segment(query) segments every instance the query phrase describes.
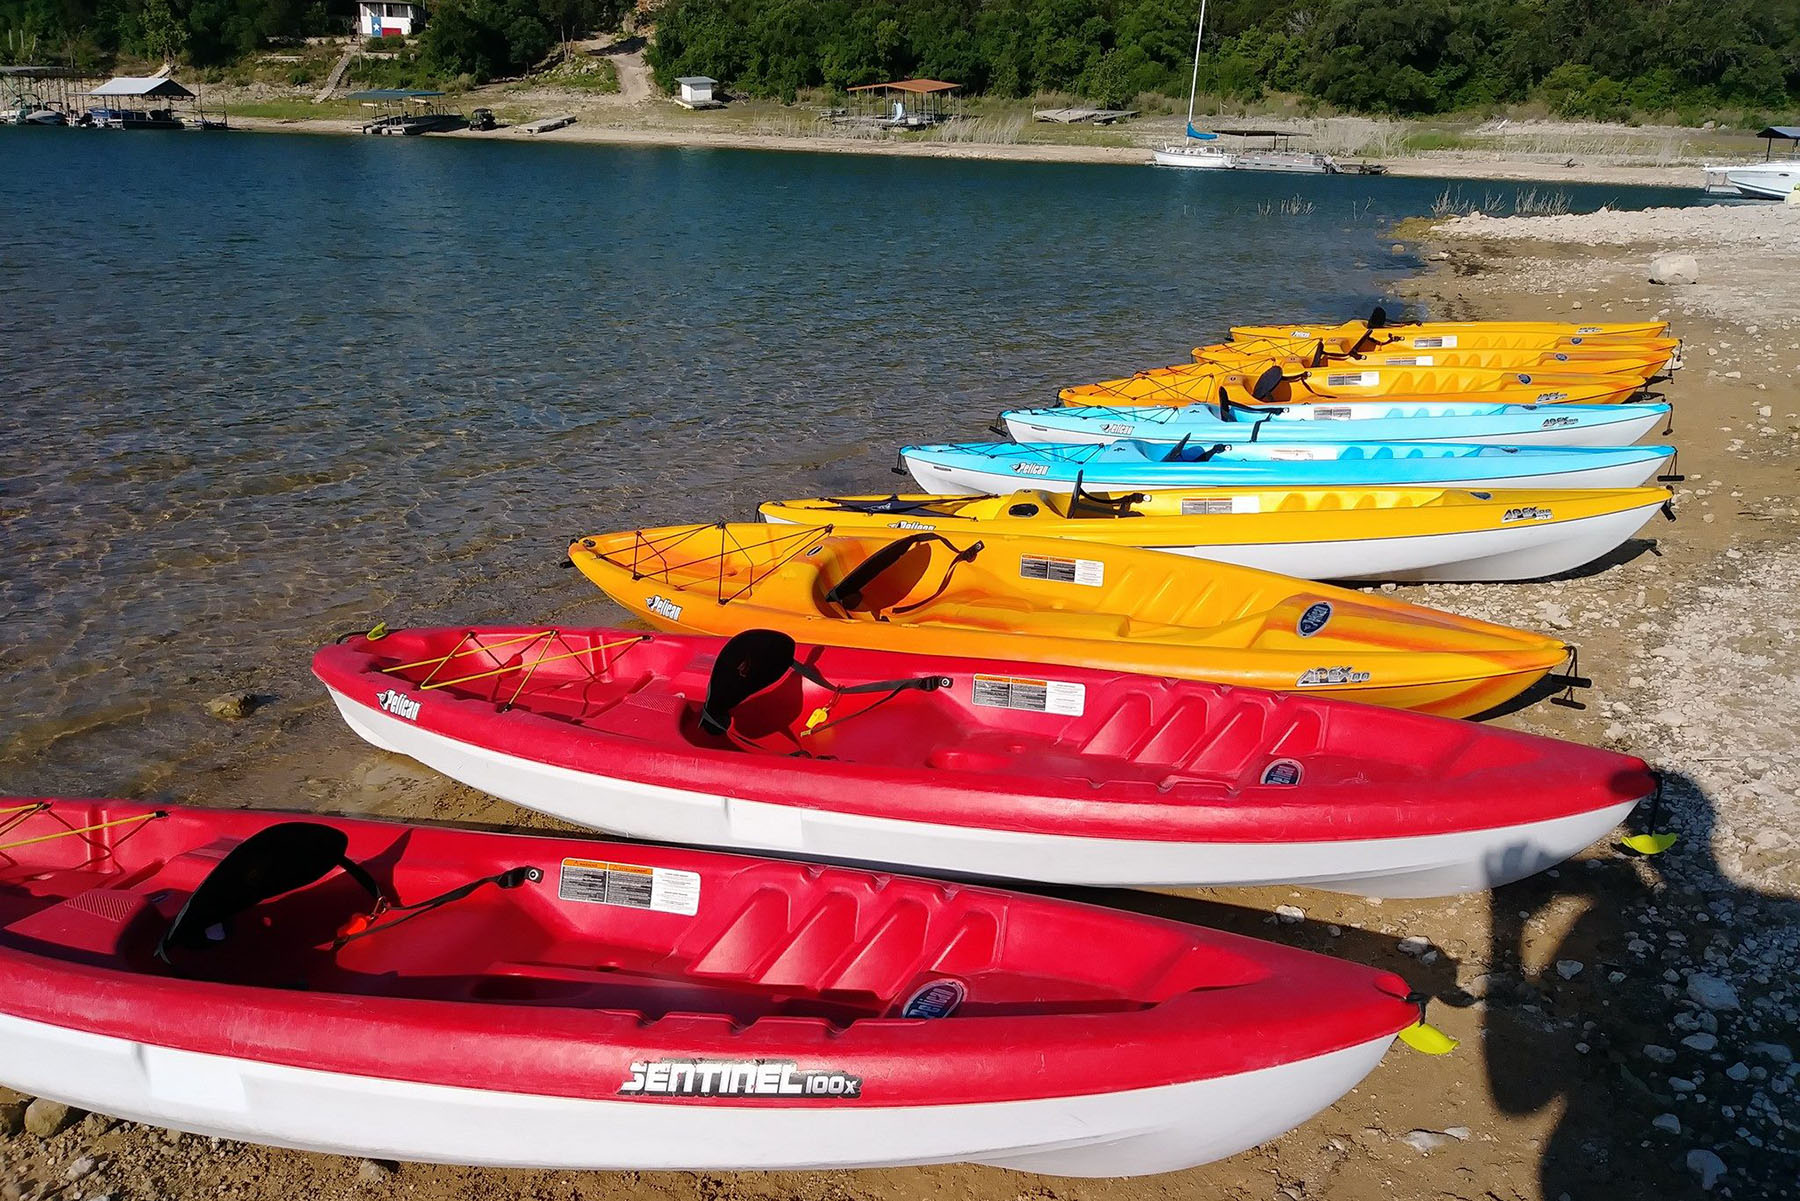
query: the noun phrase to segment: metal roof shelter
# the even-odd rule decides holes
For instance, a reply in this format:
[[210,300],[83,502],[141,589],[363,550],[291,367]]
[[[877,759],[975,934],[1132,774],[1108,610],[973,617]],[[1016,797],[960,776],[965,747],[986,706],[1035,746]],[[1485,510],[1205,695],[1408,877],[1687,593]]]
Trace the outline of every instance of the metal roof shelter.
[[860,121],[872,121],[889,129],[917,129],[947,121],[960,115],[960,84],[930,79],[909,79],[851,87],[846,90],[858,103]]
[[93,89],[88,95],[95,97],[112,97],[150,99],[194,99],[196,94],[172,79],[149,77],[115,77]]
[[1800,153],[1800,126],[1786,127],[1771,126],[1763,129],[1756,136],[1766,141],[1765,161],[1772,159],[1773,144],[1777,139],[1794,141],[1796,151]]

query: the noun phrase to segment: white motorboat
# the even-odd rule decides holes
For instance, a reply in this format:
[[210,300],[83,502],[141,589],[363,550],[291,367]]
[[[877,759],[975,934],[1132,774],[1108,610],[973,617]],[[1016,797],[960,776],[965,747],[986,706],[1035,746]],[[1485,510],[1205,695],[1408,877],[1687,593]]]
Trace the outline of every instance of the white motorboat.
[[[1800,126],[1781,127],[1771,126],[1761,131],[1758,136],[1766,140],[1767,148],[1764,161],[1738,164],[1710,165],[1704,167],[1705,177],[1704,191],[1710,194],[1752,199],[1784,200],[1800,186]],[[1792,144],[1787,156],[1776,158],[1773,153],[1775,140],[1787,140]]]

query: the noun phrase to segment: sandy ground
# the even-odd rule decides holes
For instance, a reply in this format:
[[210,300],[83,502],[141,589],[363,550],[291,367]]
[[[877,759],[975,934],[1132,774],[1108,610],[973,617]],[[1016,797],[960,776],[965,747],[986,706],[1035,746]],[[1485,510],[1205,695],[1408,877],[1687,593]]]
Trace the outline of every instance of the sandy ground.
[[[1668,855],[1644,861],[1602,845],[1578,861],[1490,896],[1381,904],[1294,889],[1089,894],[1089,899],[1201,921],[1396,969],[1438,998],[1433,1018],[1463,1043],[1453,1056],[1429,1059],[1398,1046],[1355,1092],[1293,1133],[1224,1163],[1141,1181],[1068,1181],[966,1166],[816,1174],[574,1174],[381,1164],[208,1141],[90,1115],[48,1138],[17,1132],[20,1104],[0,1104],[0,1201],[404,1196],[422,1201],[484,1201],[491,1198],[865,1201],[941,1195],[974,1201],[1143,1201],[1155,1199],[1578,1201],[1600,1196],[1792,1198],[1800,1166],[1795,959],[1800,953],[1800,738],[1800,625],[1793,616],[1799,580],[1800,329],[1765,314],[1772,296],[1758,289],[1725,306],[1707,288],[1776,258],[1794,291],[1795,245],[1695,232],[1686,244],[1702,265],[1701,285],[1661,289],[1643,281],[1654,244],[1600,236],[1621,228],[1614,213],[1585,225],[1523,224],[1494,239],[1464,222],[1434,236],[1448,256],[1406,290],[1436,315],[1632,320],[1666,313],[1687,339],[1689,367],[1669,385],[1686,482],[1677,485],[1678,521],[1651,525],[1603,566],[1538,584],[1402,587],[1404,598],[1561,634],[1580,644],[1585,710],[1531,703],[1499,721],[1640,753],[1668,774],[1667,822],[1683,839]],[[195,777],[194,799],[519,825],[548,824],[355,741],[316,699],[239,722],[238,753]],[[1275,905],[1298,906],[1301,920],[1277,921]]]

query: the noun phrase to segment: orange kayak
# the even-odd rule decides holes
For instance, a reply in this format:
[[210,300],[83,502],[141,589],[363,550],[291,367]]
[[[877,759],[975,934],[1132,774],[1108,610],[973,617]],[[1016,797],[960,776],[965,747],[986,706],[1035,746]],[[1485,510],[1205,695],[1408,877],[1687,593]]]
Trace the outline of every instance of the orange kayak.
[[1539,681],[1568,656],[1569,647],[1556,639],[1359,592],[1250,569],[1134,548],[990,533],[978,539],[898,530],[855,530],[743,523],[638,530],[582,538],[569,548],[574,565],[617,602],[662,629],[726,635],[757,628],[777,629],[802,642],[965,658],[1000,658],[1312,693],[1452,716],[1469,716],[1502,704]]

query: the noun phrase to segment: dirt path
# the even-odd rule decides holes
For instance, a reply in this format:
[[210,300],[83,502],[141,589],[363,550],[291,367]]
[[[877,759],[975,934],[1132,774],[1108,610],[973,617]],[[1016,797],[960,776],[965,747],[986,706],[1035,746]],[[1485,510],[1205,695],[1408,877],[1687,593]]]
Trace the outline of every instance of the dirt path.
[[644,49],[640,49],[608,56],[614,64],[619,78],[620,90],[618,97],[621,102],[628,104],[646,103],[655,97],[656,91],[644,55]]

